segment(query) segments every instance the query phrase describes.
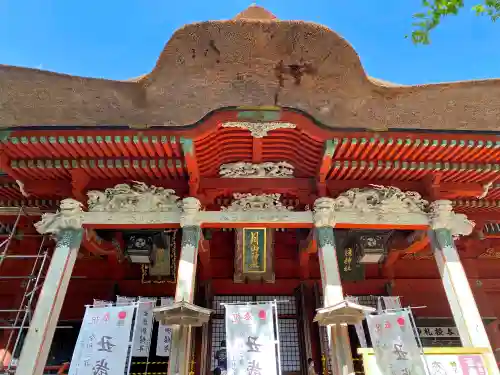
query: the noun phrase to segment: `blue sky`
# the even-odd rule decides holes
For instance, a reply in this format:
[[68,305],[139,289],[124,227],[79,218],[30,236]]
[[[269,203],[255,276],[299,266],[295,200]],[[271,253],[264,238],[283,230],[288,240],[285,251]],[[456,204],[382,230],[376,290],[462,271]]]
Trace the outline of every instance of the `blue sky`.
[[[70,74],[113,79],[128,79],[149,72],[154,65],[159,54],[174,31],[184,24],[199,21],[231,18],[250,4],[252,0],[186,0],[182,1],[170,0],[0,0],[0,64],[33,67]],[[416,46],[403,37],[411,31],[412,14],[420,10],[420,0],[259,0],[257,4],[265,7],[282,20],[299,19],[321,23],[338,32],[352,44],[360,56],[363,65],[369,75],[396,83],[413,84],[500,77],[500,23],[493,24],[486,18],[478,18],[467,8],[461,16],[448,18],[432,36],[433,41],[431,46]],[[465,2],[470,6],[479,0]]]

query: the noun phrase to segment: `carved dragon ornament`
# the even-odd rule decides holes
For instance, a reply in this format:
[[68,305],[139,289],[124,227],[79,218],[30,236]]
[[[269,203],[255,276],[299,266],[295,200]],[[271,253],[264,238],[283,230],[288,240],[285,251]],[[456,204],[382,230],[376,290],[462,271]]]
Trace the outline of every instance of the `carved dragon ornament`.
[[367,188],[357,188],[351,189],[341,194],[336,198],[320,198],[315,201],[313,212],[313,219],[315,227],[334,226],[336,214],[342,212],[354,212],[361,217],[371,215],[391,215],[392,219],[408,214],[419,214],[427,216],[432,229],[448,229],[453,236],[469,235],[475,225],[473,221],[468,220],[466,216],[453,211],[452,202],[447,200],[438,200],[431,204],[422,198],[418,192],[403,192],[399,188],[388,186],[372,185]]

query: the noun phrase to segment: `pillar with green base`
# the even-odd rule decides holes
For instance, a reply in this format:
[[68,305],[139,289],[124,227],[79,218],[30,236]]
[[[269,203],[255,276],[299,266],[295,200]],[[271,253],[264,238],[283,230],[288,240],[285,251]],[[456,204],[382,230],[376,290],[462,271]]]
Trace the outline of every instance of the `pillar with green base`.
[[434,255],[455,323],[459,332],[463,347],[486,348],[491,352],[486,355],[489,362],[489,366],[493,375],[499,375],[498,367],[481,317],[468,280],[455,245],[454,237],[462,235],[468,235],[473,231],[474,223],[468,220],[465,215],[453,212],[452,202],[446,200],[439,200],[432,203],[430,213],[431,234],[434,250]]
[[57,213],[44,214],[41,221],[36,224],[36,229],[41,233],[51,233],[56,236],[57,243],[51,258],[50,264],[45,278],[21,353],[18,366],[16,370],[16,375],[42,375],[45,367],[59,317],[83,236],[82,221],[83,213],[80,202],[71,199],[66,199],[61,202],[60,209]]
[[[199,241],[201,234],[201,229],[199,224],[196,220],[196,214],[200,206],[200,202],[195,198],[190,197],[183,199],[183,213],[181,217],[182,237],[181,250],[177,274],[177,280],[175,298],[175,302],[184,301],[190,303],[194,303],[194,298]],[[172,336],[171,353],[169,358],[168,375],[189,375],[189,361],[191,360],[192,330],[191,326],[172,326]]]
[[[314,223],[318,248],[318,255],[320,266],[322,286],[323,291],[324,307],[328,307],[343,301],[344,297],[338,263],[336,251],[334,232],[335,221],[334,204],[334,200],[330,198],[320,198],[315,202],[314,209]],[[337,324],[328,326],[328,337],[332,369],[333,375],[348,375],[354,373],[354,369],[348,332],[348,328],[346,324]]]

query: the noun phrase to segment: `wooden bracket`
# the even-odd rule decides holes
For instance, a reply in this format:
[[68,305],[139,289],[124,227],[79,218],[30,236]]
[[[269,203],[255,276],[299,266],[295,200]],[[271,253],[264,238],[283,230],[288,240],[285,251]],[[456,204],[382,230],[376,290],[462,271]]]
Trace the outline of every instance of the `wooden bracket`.
[[415,237],[413,237],[413,242],[409,246],[399,247],[403,244],[397,245],[396,244],[396,248],[389,251],[387,258],[383,266],[383,275],[390,279],[394,279],[394,265],[401,256],[408,254],[415,254],[422,251],[426,248],[430,241],[426,231],[419,231],[411,235]]

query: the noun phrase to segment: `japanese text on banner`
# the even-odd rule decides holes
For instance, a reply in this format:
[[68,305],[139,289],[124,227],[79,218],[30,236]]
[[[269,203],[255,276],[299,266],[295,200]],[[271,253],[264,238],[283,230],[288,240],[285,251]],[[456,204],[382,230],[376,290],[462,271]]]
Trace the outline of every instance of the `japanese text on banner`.
[[[160,323],[159,325],[158,332],[156,354],[158,356],[165,357],[169,357],[171,348],[172,330],[169,326],[164,325]],[[173,297],[161,297],[161,306],[169,306],[173,304]]]
[[377,315],[368,315],[366,318],[369,331],[379,369],[388,369],[392,375],[426,375],[425,368],[411,322],[410,312],[407,309],[395,312],[388,312]]
[[225,317],[226,333],[226,341],[228,358],[227,363],[227,373],[230,375],[277,375],[277,369],[276,340],[274,335],[275,329],[275,322],[273,312],[273,303],[268,304],[246,305],[226,305]]
[[150,349],[151,339],[151,335],[153,327],[153,309],[156,305],[157,298],[140,297],[137,312],[134,336],[134,341],[133,345],[132,356],[137,357],[148,357]]
[[72,359],[69,375],[102,375],[123,374],[128,368],[128,353],[131,345],[130,340],[133,316],[136,306],[107,306],[95,308],[87,308]]

